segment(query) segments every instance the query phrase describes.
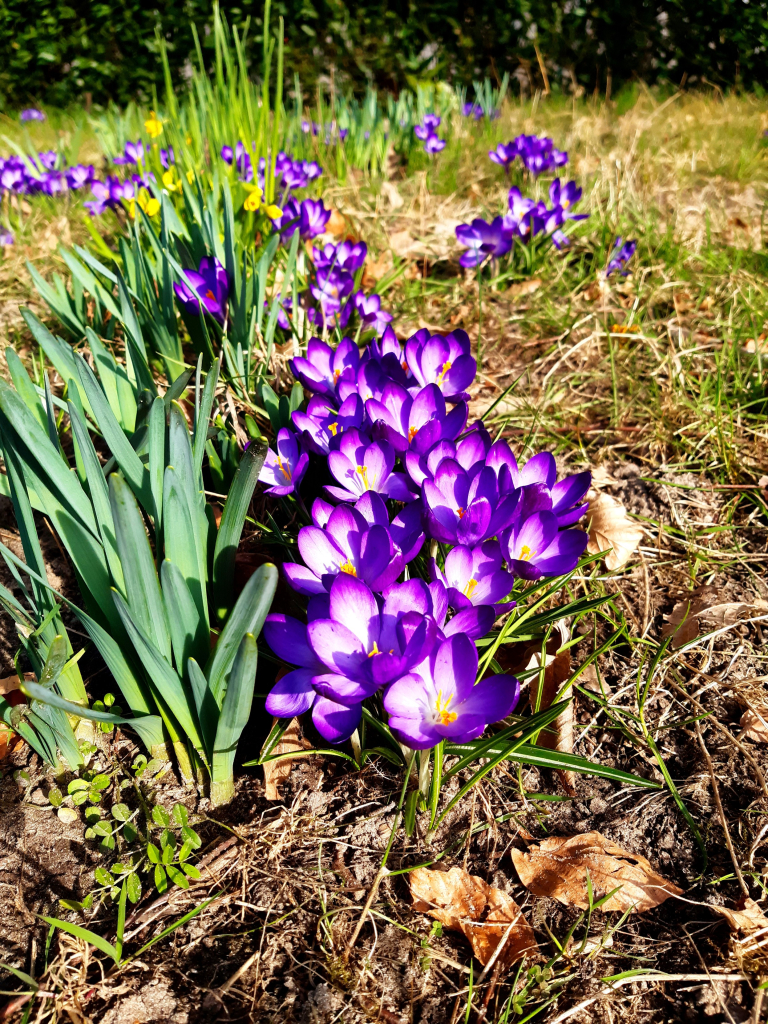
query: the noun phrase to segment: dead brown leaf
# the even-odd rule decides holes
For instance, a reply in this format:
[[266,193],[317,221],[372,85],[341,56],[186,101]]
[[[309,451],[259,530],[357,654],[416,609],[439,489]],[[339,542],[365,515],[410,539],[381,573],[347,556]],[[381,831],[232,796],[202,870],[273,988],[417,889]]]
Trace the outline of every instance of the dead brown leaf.
[[[263,764],[265,783],[265,799],[278,801],[281,797],[279,785],[289,777],[292,766],[292,758],[285,758],[277,761],[268,761]],[[292,719],[272,753],[277,754],[297,754],[307,749],[311,746],[303,737],[298,720]],[[273,718],[273,726],[278,720]]]
[[479,877],[471,875],[460,867],[454,867],[446,872],[419,868],[410,873],[409,880],[414,910],[428,914],[442,923],[449,929],[462,932],[468,940],[477,959],[485,966],[496,952],[500,943],[504,941],[503,949],[498,953],[498,963],[508,965],[528,955],[540,956],[532,928],[513,899],[500,890],[489,885]]
[[752,604],[741,602],[717,602],[721,592],[713,586],[700,586],[684,599],[676,603],[671,613],[667,618],[662,629],[662,637],[672,636],[671,648],[677,649],[696,639],[702,629],[708,631],[732,625],[741,619],[748,617],[750,613],[767,602],[757,600]]
[[552,897],[566,905],[587,909],[589,905],[586,879],[588,871],[595,896],[600,896],[619,888],[601,907],[606,911],[635,909],[642,912],[659,905],[672,895],[680,895],[683,891],[657,873],[645,857],[626,851],[598,832],[590,832],[582,835],[550,838],[524,852],[512,850],[511,855],[521,881],[534,895]]
[[367,259],[364,265],[363,275],[361,283],[363,288],[367,289],[371,288],[388,273],[393,269],[392,254],[387,250],[377,261]]
[[21,685],[21,681],[16,673],[4,678],[0,678],[0,696],[20,689]]
[[524,281],[515,283],[507,290],[506,294],[512,298],[516,298],[529,295],[537,291],[542,286],[543,282],[540,278],[532,278]]
[[764,710],[762,714],[750,708],[743,713],[740,720],[740,725],[743,731],[743,736],[755,742],[768,744],[768,710]]
[[740,901],[736,910],[721,906],[711,905],[711,909],[726,919],[732,931],[746,934],[762,929],[768,929],[768,921],[761,907],[752,899],[744,896]]
[[383,181],[381,187],[381,192],[388,200],[390,208],[394,210],[401,208],[404,204],[404,200],[399,191],[395,183],[390,181]]
[[346,234],[348,230],[347,221],[341,213],[334,207],[331,211],[331,215],[325,227],[325,233],[337,236],[342,236]]
[[589,533],[588,550],[592,555],[611,548],[605,559],[606,569],[613,570],[624,566],[638,547],[643,536],[643,531],[640,526],[628,518],[625,507],[618,500],[607,494],[599,493],[590,498],[587,514]]

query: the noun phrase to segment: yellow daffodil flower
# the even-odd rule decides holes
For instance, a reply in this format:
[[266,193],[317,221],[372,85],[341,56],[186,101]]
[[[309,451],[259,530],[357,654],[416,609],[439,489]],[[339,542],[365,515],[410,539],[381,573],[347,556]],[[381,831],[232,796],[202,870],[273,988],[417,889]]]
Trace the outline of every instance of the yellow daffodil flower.
[[154,111],[150,111],[150,117],[144,122],[144,126],[147,133],[153,139],[158,137],[162,133],[163,129],[162,122],[157,119]]
[[264,204],[262,208],[268,217],[273,220],[280,218],[283,212],[282,209],[275,204]]
[[260,208],[261,202],[261,198],[258,191],[254,190],[247,196],[242,207],[249,212],[255,212]]
[[193,183],[195,179],[195,173],[193,170],[189,170],[186,175],[189,184]]

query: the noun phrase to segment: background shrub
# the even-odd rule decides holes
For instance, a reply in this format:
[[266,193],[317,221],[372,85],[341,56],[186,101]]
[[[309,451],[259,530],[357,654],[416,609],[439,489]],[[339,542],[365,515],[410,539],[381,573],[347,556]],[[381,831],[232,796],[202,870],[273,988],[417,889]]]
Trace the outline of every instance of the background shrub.
[[[487,75],[499,79],[507,71],[529,88],[541,85],[537,46],[553,83],[605,91],[609,76],[614,90],[626,81],[639,78],[652,82],[707,81],[722,86],[764,87],[767,83],[768,7],[754,0],[568,0],[506,0],[474,4],[459,0],[279,0],[272,5],[272,17],[285,16],[286,68],[299,72],[305,93],[311,97],[319,76],[359,86],[368,83],[395,90],[418,77],[433,76],[464,84]],[[161,81],[156,31],[166,40],[172,69],[179,77],[194,54],[192,23],[196,26],[206,53],[213,10],[210,0],[156,0],[151,7],[134,0],[113,4],[74,0],[5,0],[0,7],[0,103],[12,108],[34,100],[61,106],[90,94],[95,103],[150,97]],[[221,9],[231,24],[243,28],[250,18],[248,53],[259,70],[263,4],[222,0]]]

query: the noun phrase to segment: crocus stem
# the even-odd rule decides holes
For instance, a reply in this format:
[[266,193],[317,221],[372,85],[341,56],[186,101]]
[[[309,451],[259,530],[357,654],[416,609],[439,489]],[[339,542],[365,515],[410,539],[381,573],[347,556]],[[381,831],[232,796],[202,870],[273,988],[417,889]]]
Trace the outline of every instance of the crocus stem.
[[415,752],[410,757],[390,835],[382,860],[381,864],[375,877],[358,922],[352,935],[348,941],[343,954],[344,958],[348,957],[356,942],[376,897],[380,883],[389,873],[386,864],[400,823],[403,807],[406,797],[409,779],[415,759]]
[[429,770],[430,764],[430,749],[419,751],[419,771],[418,786],[419,792],[426,800],[429,790],[430,774]]
[[439,803],[439,799],[442,780],[442,772],[444,752],[444,741],[442,741],[433,749],[433,765],[430,794],[429,798],[430,808],[430,830],[434,829],[435,822]]
[[482,368],[482,281],[482,269],[478,267],[478,330],[477,353],[477,369],[479,373]]

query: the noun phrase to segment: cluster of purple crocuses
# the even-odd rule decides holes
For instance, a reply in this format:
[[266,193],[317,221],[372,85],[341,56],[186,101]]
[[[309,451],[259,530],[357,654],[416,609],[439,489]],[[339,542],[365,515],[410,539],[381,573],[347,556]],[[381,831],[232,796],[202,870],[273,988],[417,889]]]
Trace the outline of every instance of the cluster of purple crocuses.
[[306,409],[293,412],[291,429],[281,429],[259,475],[268,493],[284,499],[293,494],[304,510],[300,489],[312,461],[320,462],[311,479],[328,481],[311,506],[311,522],[298,531],[299,562],[283,565],[290,587],[307,598],[306,622],[280,613],[267,617],[263,635],[276,655],[294,668],[280,678],[267,698],[267,711],[282,718],[310,712],[317,730],[328,742],[344,742],[361,722],[364,701],[379,693],[394,737],[412,749],[429,749],[444,740],[468,742],[515,709],[520,687],[515,678],[501,674],[477,681],[478,657],[475,641],[488,635],[497,617],[514,609],[515,581],[561,576],[574,570],[586,546],[587,534],[576,525],[585,512],[590,473],[581,473],[558,480],[554,456],[543,451],[520,466],[507,440],[493,440],[481,422],[468,426],[468,389],[477,373],[468,335],[459,329],[443,337],[422,329],[401,345],[390,326],[363,348],[346,337],[335,347],[311,338],[306,353],[290,362],[295,377],[311,395]]
[[[289,154],[281,151],[276,155],[274,173],[278,188],[283,190],[283,201],[289,190],[307,187],[311,182],[322,175],[322,169],[319,164],[313,161],[294,160]],[[225,162],[236,167],[241,179],[246,182],[254,181],[254,173],[252,157],[242,142],[238,141],[234,148],[227,145],[222,147],[220,155]],[[260,157],[257,167],[257,182],[263,190],[266,170],[266,158]]]
[[524,134],[518,136],[510,143],[502,143],[489,152],[490,159],[501,166],[508,173],[515,160],[519,158],[525,169],[534,176],[546,173],[563,166],[568,162],[568,153],[555,148],[552,138]]
[[424,143],[424,151],[430,155],[434,155],[442,151],[446,145],[446,140],[440,139],[437,135],[437,130],[441,123],[441,116],[431,113],[427,113],[424,117],[421,123],[414,126],[414,133],[417,138]]
[[459,257],[460,264],[465,267],[478,267],[488,259],[495,260],[509,253],[517,238],[526,244],[539,234],[550,238],[557,249],[561,249],[569,245],[569,239],[563,231],[566,222],[586,219],[588,215],[575,213],[573,207],[581,199],[582,190],[572,181],[564,185],[556,178],[549,188],[550,208],[543,202],[525,198],[516,186],[509,189],[509,211],[503,216],[496,217],[490,223],[478,218],[467,224],[456,226],[456,238],[468,250]]
[[[329,243],[312,249],[312,273],[308,287],[299,297],[300,304],[306,310],[309,321],[318,329],[338,327],[343,330],[348,326],[352,315],[357,314],[362,332],[372,331],[378,338],[392,320],[392,314],[381,307],[381,297],[377,294],[367,294],[360,288],[355,289],[355,281],[363,267],[367,256],[366,243],[345,240],[337,244]],[[286,296],[277,321],[284,330],[289,330],[292,300]],[[301,217],[298,222],[301,228]]]
[[91,184],[95,177],[94,166],[78,164],[67,167],[63,165],[56,150],[39,152],[36,156],[23,158],[14,154],[5,159],[0,158],[0,195],[3,191],[21,195],[44,194],[52,196],[76,190]]

